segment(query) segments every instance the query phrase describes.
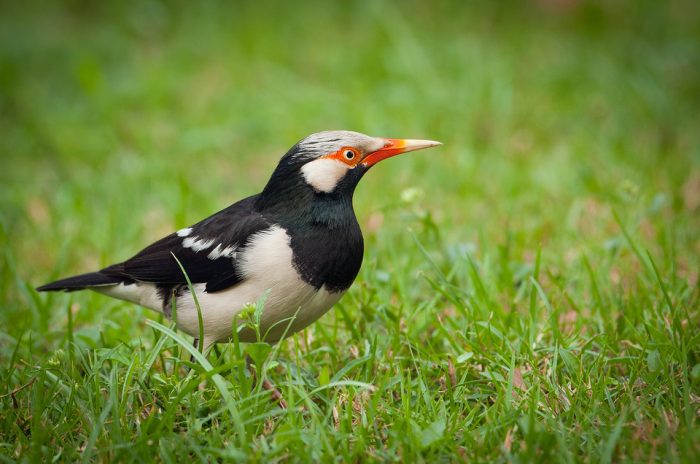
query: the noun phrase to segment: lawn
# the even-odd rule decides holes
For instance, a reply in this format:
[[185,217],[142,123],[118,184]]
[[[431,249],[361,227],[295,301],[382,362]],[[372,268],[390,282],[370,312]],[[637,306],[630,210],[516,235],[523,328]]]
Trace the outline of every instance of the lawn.
[[[699,462],[700,446],[700,10],[696,2],[542,0],[526,2],[430,2],[202,2],[17,2],[1,6],[0,27],[0,459],[8,461],[302,461]],[[153,240],[196,221],[262,188],[280,156],[301,137],[326,129],[351,129],[378,136],[436,139],[444,146],[384,161],[363,179],[353,200],[366,242],[363,269],[348,294],[320,321],[276,346],[228,344],[190,364],[190,338],[152,311],[94,293],[38,294],[33,288],[58,277],[89,271],[127,258]],[[243,368],[246,353],[258,359],[259,372],[276,384],[291,407],[281,410]]]

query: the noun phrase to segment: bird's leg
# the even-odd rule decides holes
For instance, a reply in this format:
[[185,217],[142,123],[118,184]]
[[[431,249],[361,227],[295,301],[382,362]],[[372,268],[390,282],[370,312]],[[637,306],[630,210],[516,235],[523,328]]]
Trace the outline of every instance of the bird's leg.
[[[272,399],[276,401],[282,409],[287,409],[288,406],[282,395],[270,381],[264,378],[261,385],[264,390],[269,391]],[[252,359],[249,355],[246,355],[246,365],[251,373],[253,377],[254,383],[257,382],[257,372],[256,368]]]
[[[217,347],[217,345],[209,340],[205,337],[201,342],[199,338],[195,337],[193,340],[193,346],[195,350],[200,351],[205,358],[207,358],[211,347],[213,346],[218,358],[221,354]],[[195,361],[194,356],[190,356],[190,361],[194,363]]]
[[[193,341],[193,345],[196,351],[197,350],[199,349],[199,339],[195,337]],[[190,361],[193,365],[196,361],[194,355],[191,355],[190,357]]]

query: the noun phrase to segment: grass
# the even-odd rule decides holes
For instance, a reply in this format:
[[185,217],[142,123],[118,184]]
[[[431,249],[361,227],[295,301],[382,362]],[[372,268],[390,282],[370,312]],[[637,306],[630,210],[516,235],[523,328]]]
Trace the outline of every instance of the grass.
[[[700,269],[700,16],[695,2],[537,2],[526,5],[490,2],[373,2],[242,5],[203,4],[195,11],[176,2],[72,2],[4,4],[0,22],[0,306],[0,457],[4,462],[89,461],[340,461],[696,462],[700,456],[700,312],[698,281]],[[367,240],[363,270],[349,293],[320,321],[276,346],[229,344],[206,360],[190,347],[191,340],[145,309],[92,293],[38,295],[32,288],[57,277],[90,270],[126,258],[151,241],[261,189],[281,153],[311,131],[344,127],[378,135],[442,140],[444,147],[384,162],[363,179],[354,201]],[[261,360],[257,368],[276,384],[291,407],[282,411],[252,382],[242,363],[245,352]]]

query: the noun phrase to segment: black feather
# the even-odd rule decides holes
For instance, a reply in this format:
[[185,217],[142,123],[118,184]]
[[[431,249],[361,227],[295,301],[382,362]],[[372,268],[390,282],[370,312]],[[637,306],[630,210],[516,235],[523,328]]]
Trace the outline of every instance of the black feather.
[[255,206],[268,218],[285,229],[291,238],[290,243],[293,253],[293,263],[302,280],[318,289],[325,285],[327,289],[334,291],[344,291],[351,285],[358,273],[362,262],[364,247],[362,234],[352,206],[352,195],[357,184],[368,169],[360,165],[349,171],[341,180],[333,191],[328,193],[314,191],[306,182],[299,172],[296,159],[288,155],[289,163],[281,162],[263,191],[258,197]]
[[[194,225],[185,237],[173,233],[147,247],[128,260],[105,268],[98,272],[73,277],[42,286],[37,290],[78,290],[90,287],[120,283],[149,282],[156,284],[163,296],[183,290],[187,280],[181,269],[181,264],[192,283],[206,283],[206,292],[217,292],[234,286],[244,279],[237,256],[241,256],[255,234],[276,225],[285,229],[290,238],[294,268],[305,282],[317,288],[324,286],[330,290],[341,291],[348,288],[358,273],[363,257],[363,238],[352,207],[352,195],[357,184],[368,168],[360,165],[349,171],[331,193],[316,192],[304,179],[299,169],[309,159],[299,156],[297,143],[282,159],[262,192],[238,202]],[[195,239],[200,244],[211,241],[210,245],[197,251],[182,244],[187,239]],[[237,252],[232,256],[209,257],[218,246],[220,251],[230,247]]]
[[[182,265],[192,283],[206,283],[206,292],[215,292],[231,287],[242,280],[237,268],[236,259],[226,256],[213,259],[208,256],[219,245],[223,249],[234,246],[239,250],[243,250],[251,236],[270,227],[271,223],[252,208],[256,197],[249,197],[192,226],[190,234],[186,237],[181,237],[174,233],[150,245],[125,262],[110,266],[100,271],[109,276],[156,283],[162,286],[172,286],[186,283],[186,279],[178,262]],[[183,241],[189,237],[194,237],[202,241],[213,240],[213,244],[199,251],[183,247]]]
[[133,280],[123,277],[107,275],[101,272],[92,272],[63,279],[43,285],[37,288],[37,291],[75,291],[93,287],[96,287],[121,283],[133,283]]

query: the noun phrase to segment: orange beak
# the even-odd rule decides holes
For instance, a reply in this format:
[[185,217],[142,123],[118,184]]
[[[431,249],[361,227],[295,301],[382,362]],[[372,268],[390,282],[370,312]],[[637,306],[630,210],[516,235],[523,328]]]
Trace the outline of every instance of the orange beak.
[[442,145],[440,142],[428,140],[400,139],[389,139],[385,139],[384,147],[365,156],[365,158],[360,162],[367,167],[370,167],[382,160],[392,157],[396,155],[413,151],[432,147]]

